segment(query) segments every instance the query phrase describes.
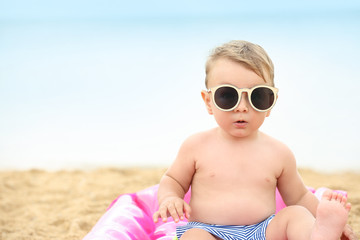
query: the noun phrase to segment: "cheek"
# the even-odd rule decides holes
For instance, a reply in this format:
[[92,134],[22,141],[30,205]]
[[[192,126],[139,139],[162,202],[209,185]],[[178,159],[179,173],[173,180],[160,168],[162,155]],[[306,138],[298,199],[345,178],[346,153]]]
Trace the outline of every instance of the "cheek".
[[232,123],[231,118],[231,117],[227,115],[231,114],[229,112],[225,112],[218,109],[214,106],[213,110],[213,114],[215,119],[219,126],[225,126],[229,124],[230,123]]
[[253,123],[254,123],[253,127],[255,128],[259,128],[263,123],[264,122],[266,117],[267,117],[267,113],[256,113],[256,116],[254,116],[253,121],[254,119]]

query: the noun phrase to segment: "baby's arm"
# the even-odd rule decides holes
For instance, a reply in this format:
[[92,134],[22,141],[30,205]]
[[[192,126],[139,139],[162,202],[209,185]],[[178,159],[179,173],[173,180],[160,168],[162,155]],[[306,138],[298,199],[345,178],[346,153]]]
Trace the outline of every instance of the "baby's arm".
[[158,222],[158,218],[161,218],[163,222],[166,222],[169,214],[173,218],[175,222],[177,222],[184,219],[184,216],[189,219],[191,208],[183,199],[186,192],[176,180],[166,174],[165,174],[161,180],[158,195],[159,206],[159,210],[153,215],[154,222]]
[[190,186],[191,181],[195,171],[194,144],[193,140],[190,138],[184,142],[180,149],[177,157],[174,162],[170,167],[163,177],[160,182],[158,193],[159,209],[158,211],[154,213],[153,218],[154,222],[158,222],[159,217],[165,222],[167,221],[167,217],[170,216],[177,222],[181,219],[181,221],[184,217],[189,218],[191,210],[190,207],[183,199]]
[[281,194],[284,201],[288,206],[293,205],[298,205],[302,206],[306,208],[315,216],[319,201],[306,187],[302,179],[297,170],[296,161],[294,156],[290,150],[286,146],[282,146],[282,148],[279,155],[281,159],[283,167],[282,173],[278,179],[278,183],[277,186]]

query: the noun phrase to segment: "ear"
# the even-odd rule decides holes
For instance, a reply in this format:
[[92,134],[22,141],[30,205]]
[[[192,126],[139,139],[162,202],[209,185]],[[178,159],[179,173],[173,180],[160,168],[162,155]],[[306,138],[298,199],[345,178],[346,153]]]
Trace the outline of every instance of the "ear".
[[270,110],[266,112],[266,117],[269,117],[271,112],[271,110]]
[[203,90],[201,92],[202,98],[205,104],[207,110],[210,115],[214,114],[213,113],[211,105],[211,99],[210,95],[207,91]]

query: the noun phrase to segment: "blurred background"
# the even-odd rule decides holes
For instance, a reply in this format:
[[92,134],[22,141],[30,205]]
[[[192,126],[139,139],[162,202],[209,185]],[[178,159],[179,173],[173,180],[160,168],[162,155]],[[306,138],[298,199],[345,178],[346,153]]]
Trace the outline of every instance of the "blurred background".
[[132,166],[168,166],[173,161],[182,142],[190,135],[216,126],[214,119],[206,113],[200,92],[204,87],[204,64],[211,49],[225,42],[235,39],[247,40],[258,44],[265,48],[275,64],[275,83],[279,90],[279,98],[277,104],[263,126],[262,130],[287,144],[293,151],[300,167],[306,167],[324,171],[347,170],[360,171],[359,123],[360,115],[360,78],[359,74],[360,38],[360,1],[310,1],[238,1],[234,0],[216,1],[155,1],[75,0],[50,1],[0,0],[0,169],[21,169],[38,168],[51,170],[62,169],[90,169],[101,166],[127,167]]

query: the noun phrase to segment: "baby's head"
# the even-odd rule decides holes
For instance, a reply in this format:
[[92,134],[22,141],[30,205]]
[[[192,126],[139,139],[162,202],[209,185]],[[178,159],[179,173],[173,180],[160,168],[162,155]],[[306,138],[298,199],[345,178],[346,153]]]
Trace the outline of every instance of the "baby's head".
[[271,60],[265,51],[261,46],[245,41],[239,40],[235,40],[224,44],[214,49],[210,55],[206,63],[206,75],[205,84],[208,89],[208,77],[211,70],[215,63],[218,59],[225,58],[241,64],[255,72],[259,76],[263,79],[265,83],[269,84],[270,86],[274,86],[274,68],[273,64]]

